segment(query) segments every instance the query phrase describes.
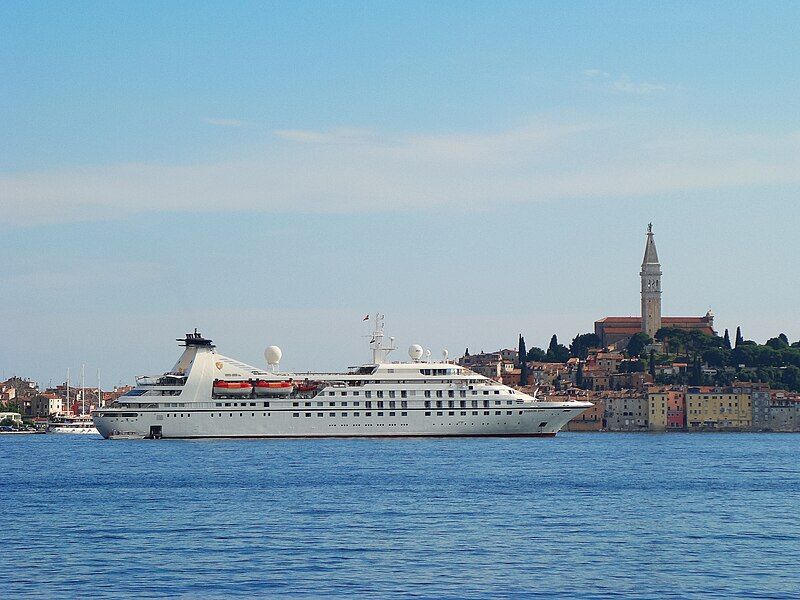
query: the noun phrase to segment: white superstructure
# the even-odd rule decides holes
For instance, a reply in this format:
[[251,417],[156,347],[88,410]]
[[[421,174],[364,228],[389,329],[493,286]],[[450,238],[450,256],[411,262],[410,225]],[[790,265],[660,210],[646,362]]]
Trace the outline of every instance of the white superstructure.
[[[417,436],[553,436],[571,419],[591,406],[588,402],[551,402],[539,400],[448,361],[434,362],[422,359],[424,351],[416,344],[409,349],[411,359],[405,362],[388,362],[387,357],[393,348],[383,346],[382,320],[380,316],[371,343],[373,362],[342,373],[283,373],[266,371],[218,354],[211,342],[195,332],[180,340],[186,348],[172,370],[157,378],[138,378],[137,386],[108,407],[91,412],[96,428],[106,438],[292,437]],[[281,356],[280,349],[271,346],[265,355],[274,369]]]
[[78,415],[64,414],[54,416],[48,423],[47,430],[48,433],[66,434],[98,434],[99,432],[93,422],[93,417],[88,414]]

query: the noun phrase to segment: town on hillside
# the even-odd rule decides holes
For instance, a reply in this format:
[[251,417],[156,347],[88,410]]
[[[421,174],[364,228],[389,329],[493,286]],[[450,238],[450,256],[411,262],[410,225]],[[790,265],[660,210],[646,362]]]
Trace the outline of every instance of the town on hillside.
[[[594,331],[575,336],[567,348],[553,335],[547,349],[528,347],[520,333],[517,348],[471,354],[468,349],[456,362],[482,375],[548,400],[578,399],[591,401],[595,405],[571,421],[566,428],[573,431],[681,431],[685,430],[800,431],[800,341],[792,342],[782,333],[761,344],[745,339],[738,327],[733,342],[727,329],[721,337],[714,328],[714,316],[710,310],[701,316],[662,316],[662,273],[651,224],[648,228],[641,271],[641,316],[607,316],[594,322]],[[69,380],[41,391],[36,383],[21,377],[12,377],[0,383],[0,427],[45,426],[49,420],[63,416],[87,415],[93,409],[106,406],[133,388],[125,386],[106,391],[88,387],[72,387]]]

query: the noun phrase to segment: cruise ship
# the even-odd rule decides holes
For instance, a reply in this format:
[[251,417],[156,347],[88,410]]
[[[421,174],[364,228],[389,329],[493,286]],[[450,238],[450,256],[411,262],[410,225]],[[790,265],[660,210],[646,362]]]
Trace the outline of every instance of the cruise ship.
[[267,370],[218,354],[213,343],[195,331],[178,340],[185,349],[173,368],[159,377],[138,377],[136,386],[107,407],[91,411],[97,431],[106,439],[361,437],[466,436],[553,436],[571,419],[593,405],[585,401],[549,402],[521,392],[444,359],[434,362],[420,345],[411,345],[408,360],[392,362],[387,359],[395,340],[384,346],[383,318],[378,314],[370,343],[372,362],[338,373],[282,373],[277,370],[282,351],[273,345],[266,350]]

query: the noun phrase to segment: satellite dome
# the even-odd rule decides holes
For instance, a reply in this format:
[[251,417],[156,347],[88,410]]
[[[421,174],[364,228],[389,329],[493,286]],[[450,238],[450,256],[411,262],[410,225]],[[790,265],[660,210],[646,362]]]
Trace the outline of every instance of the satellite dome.
[[422,356],[425,350],[418,344],[414,344],[409,347],[408,352],[409,355],[412,360],[419,360]]
[[282,352],[280,348],[273,345],[266,348],[264,354],[266,361],[269,365],[277,365],[280,361],[282,357]]

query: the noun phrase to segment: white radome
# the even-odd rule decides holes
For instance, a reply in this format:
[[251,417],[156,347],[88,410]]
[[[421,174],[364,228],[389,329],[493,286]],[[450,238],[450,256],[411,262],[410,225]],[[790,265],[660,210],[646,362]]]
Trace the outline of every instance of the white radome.
[[279,364],[282,357],[282,353],[281,349],[277,346],[272,345],[266,348],[264,354],[267,364],[271,365],[275,365]]
[[408,352],[409,357],[413,360],[419,360],[423,356],[424,350],[419,344],[414,344],[409,347]]

